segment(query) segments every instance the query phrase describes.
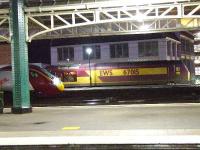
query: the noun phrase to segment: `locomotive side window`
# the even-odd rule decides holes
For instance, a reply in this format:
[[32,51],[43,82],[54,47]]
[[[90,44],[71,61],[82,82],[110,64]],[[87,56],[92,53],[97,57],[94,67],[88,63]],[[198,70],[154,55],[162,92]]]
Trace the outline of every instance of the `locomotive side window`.
[[167,41],[167,55],[170,56],[171,56],[171,41],[169,41],[171,40]]
[[37,73],[34,71],[30,71],[30,74],[32,78],[37,78],[38,77],[38,73]]
[[90,47],[92,50],[92,52],[90,56],[90,59],[100,59],[101,57],[101,49],[100,45],[92,45],[90,46],[83,46],[83,58],[84,60],[88,60],[89,59],[88,55],[86,51],[87,48]]
[[128,43],[122,43],[118,44],[110,44],[110,57],[113,58],[125,58],[129,57],[129,50]]
[[177,51],[177,47],[175,42],[173,42],[172,45],[172,54],[175,58]]
[[74,60],[74,47],[60,47],[62,48],[57,48],[58,58],[57,56],[58,61],[66,61],[68,59],[72,61]]
[[158,45],[158,41],[147,41],[143,42],[139,42],[138,45],[138,49],[139,57],[143,57],[154,56],[158,56],[158,49],[159,51]]
[[63,79],[64,82],[77,82],[77,72],[75,71],[66,71],[68,72],[64,72]]

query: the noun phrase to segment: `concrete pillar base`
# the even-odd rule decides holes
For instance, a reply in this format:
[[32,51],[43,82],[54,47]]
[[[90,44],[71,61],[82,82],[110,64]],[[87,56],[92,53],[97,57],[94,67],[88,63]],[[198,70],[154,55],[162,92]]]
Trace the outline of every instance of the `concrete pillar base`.
[[13,114],[17,114],[30,113],[32,112],[32,107],[28,108],[12,108],[12,112]]

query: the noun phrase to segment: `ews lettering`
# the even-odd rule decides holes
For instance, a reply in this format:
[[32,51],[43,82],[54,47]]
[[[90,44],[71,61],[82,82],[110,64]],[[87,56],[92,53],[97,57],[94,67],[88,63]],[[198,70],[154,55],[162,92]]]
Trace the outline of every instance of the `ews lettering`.
[[112,74],[112,70],[100,70],[100,76],[112,76],[113,72]]

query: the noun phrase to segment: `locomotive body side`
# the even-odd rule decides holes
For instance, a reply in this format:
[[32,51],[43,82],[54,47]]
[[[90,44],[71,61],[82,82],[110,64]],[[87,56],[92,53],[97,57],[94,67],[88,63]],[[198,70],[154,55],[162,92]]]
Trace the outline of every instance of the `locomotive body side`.
[[[180,61],[153,61],[151,62],[137,62],[115,63],[109,63],[95,64],[91,65],[91,80],[92,86],[118,85],[128,85],[151,84],[156,84],[179,83],[189,83],[189,72],[186,66]],[[90,86],[90,71],[87,65],[83,65],[73,69],[67,68],[63,68],[51,70],[57,75],[59,74],[61,79],[64,83],[65,87],[88,86]]]

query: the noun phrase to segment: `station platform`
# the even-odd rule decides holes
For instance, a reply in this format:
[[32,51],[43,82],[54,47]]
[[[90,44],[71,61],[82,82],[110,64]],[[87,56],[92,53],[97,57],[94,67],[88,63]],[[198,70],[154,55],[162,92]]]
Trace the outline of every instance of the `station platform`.
[[5,108],[4,113],[0,115],[1,120],[0,123],[0,146],[7,145],[45,145],[86,144],[196,144],[196,145],[200,144],[200,121],[199,117],[200,113],[200,103],[175,103],[173,104],[158,104],[112,105],[86,106],[70,106],[48,107],[33,107],[33,113],[20,115],[12,114],[10,108]]

